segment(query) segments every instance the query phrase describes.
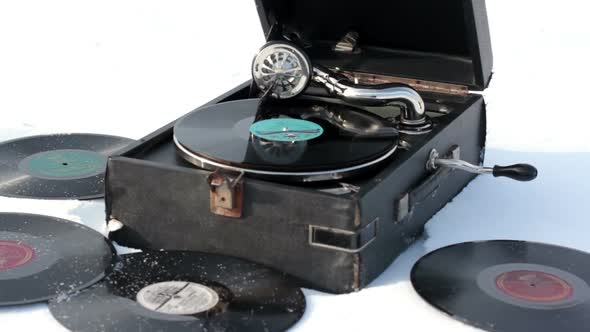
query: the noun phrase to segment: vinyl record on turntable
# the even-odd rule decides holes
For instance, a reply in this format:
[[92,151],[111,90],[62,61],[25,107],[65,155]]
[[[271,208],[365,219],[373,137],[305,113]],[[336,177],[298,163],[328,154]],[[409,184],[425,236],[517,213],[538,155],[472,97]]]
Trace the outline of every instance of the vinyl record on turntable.
[[197,110],[177,121],[174,130],[174,139],[179,153],[186,160],[200,167],[213,170],[221,168],[257,176],[296,181],[312,181],[331,180],[359,174],[387,159],[397,150],[398,133],[390,122],[364,110],[344,104],[302,98],[284,103],[268,103],[260,99],[241,100],[212,105]]
[[517,241],[487,241],[458,244],[437,250],[420,259],[413,268],[411,275],[412,282],[419,295],[432,305],[455,318],[461,321],[485,330],[503,332],[540,331],[586,331],[590,323],[590,254],[566,248],[543,244]]
[[89,199],[102,197],[104,193],[104,176],[108,156],[127,146],[133,141],[129,139],[112,136],[88,134],[59,134],[27,137],[0,143],[0,196],[47,199]]
[[112,246],[101,234],[81,224],[61,219],[39,215],[8,213],[0,213],[0,305],[15,305],[42,301],[72,293],[87,287],[102,279],[109,270],[115,256]]
[[305,299],[300,289],[296,288],[286,277],[256,264],[241,260],[217,255],[192,252],[175,252],[155,251],[123,255],[112,274],[102,282],[87,290],[66,299],[57,299],[50,302],[50,311],[61,324],[73,331],[261,331],[284,331],[300,319],[305,309]]

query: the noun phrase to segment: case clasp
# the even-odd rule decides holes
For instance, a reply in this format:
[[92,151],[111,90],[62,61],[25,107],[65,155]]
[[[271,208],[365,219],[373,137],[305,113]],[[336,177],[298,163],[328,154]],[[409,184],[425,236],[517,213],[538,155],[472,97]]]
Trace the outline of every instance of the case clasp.
[[207,180],[210,188],[210,209],[212,213],[223,216],[234,218],[241,218],[243,210],[243,196],[244,190],[243,177],[244,173],[240,173],[237,177],[233,178],[226,174],[217,171],[208,176]]

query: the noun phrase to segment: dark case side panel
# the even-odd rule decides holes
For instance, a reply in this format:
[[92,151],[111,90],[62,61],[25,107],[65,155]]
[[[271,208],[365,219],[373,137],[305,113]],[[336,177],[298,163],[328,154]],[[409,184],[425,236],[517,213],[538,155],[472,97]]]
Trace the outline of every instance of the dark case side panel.
[[[425,223],[457,195],[476,176],[462,171],[442,169],[428,176],[415,171],[425,169],[425,162],[433,148],[444,155],[459,146],[460,158],[474,164],[482,164],[484,155],[486,118],[483,98],[478,101],[423,147],[397,171],[396,175],[386,176],[363,197],[361,205],[362,214],[364,219],[378,218],[378,233],[375,241],[360,253],[360,283],[362,288],[376,278],[405,250],[423,233]],[[403,213],[398,210],[404,199],[410,199],[410,206],[407,212]]]

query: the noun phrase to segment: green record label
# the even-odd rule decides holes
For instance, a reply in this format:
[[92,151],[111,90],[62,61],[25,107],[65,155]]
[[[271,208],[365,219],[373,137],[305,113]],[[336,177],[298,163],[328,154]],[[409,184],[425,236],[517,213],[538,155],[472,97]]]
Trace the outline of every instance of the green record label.
[[306,141],[314,139],[322,135],[323,133],[323,128],[319,125],[313,122],[297,119],[281,118],[258,121],[250,126],[250,132],[257,137],[271,141],[288,142]]
[[102,174],[105,170],[107,161],[107,157],[101,154],[91,151],[70,149],[72,150],[57,150],[38,153],[32,155],[21,161],[19,165],[20,170],[34,177],[38,178],[54,180],[77,179],[85,178]]

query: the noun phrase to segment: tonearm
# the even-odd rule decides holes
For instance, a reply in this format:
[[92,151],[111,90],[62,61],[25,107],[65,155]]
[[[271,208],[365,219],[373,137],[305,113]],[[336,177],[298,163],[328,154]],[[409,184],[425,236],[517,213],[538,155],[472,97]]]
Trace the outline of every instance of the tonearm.
[[364,85],[356,84],[345,77],[319,65],[313,65],[305,52],[293,43],[282,42],[270,42],[263,46],[253,61],[252,72],[255,84],[262,91],[277,99],[287,99],[295,97],[304,92],[311,81],[318,83],[330,93],[352,104],[368,106],[376,106],[395,105],[402,110],[397,122],[398,131],[409,134],[420,134],[429,132],[432,126],[432,122],[426,115],[424,102],[418,92],[408,85],[397,83],[392,83],[376,85]]

